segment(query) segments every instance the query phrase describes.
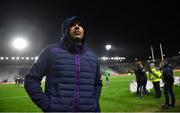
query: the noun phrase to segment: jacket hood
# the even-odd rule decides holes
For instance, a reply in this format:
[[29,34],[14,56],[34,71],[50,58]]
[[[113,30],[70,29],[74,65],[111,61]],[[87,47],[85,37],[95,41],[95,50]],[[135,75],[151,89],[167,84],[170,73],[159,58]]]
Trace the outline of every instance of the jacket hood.
[[61,39],[62,40],[64,40],[62,41],[67,40],[73,43],[70,38],[69,35],[69,30],[72,23],[76,20],[80,21],[84,30],[84,37],[82,43],[83,44],[84,44],[86,37],[87,28],[86,30],[87,27],[85,21],[81,18],[77,16],[73,16],[73,17],[68,18],[63,22],[61,30],[61,36],[62,34]]

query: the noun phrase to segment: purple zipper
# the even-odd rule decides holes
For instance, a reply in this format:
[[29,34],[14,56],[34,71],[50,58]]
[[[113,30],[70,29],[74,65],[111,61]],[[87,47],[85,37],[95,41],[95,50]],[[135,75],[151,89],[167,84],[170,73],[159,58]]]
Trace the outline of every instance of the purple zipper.
[[78,53],[76,56],[75,54],[75,58],[76,70],[76,79],[75,84],[76,82],[75,86],[75,90],[74,103],[74,111],[77,112],[78,110],[78,103],[79,93],[79,89],[80,85],[79,87],[80,82],[79,78],[80,80],[80,58]]

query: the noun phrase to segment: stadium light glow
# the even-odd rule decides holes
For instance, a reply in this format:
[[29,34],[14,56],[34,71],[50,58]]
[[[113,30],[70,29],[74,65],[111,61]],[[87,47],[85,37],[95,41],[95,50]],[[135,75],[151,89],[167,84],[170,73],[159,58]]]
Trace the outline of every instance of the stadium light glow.
[[105,46],[107,51],[111,49],[112,47],[112,45],[108,44]]
[[11,57],[12,60],[16,59],[14,58],[16,57]]
[[0,59],[3,60],[4,60],[4,57],[1,57]]
[[26,57],[26,60],[29,60],[29,57]]
[[8,60],[10,58],[7,57],[4,59]]
[[19,60],[19,57],[16,57],[16,60]]
[[126,59],[124,58],[126,57],[121,57],[117,56],[113,57],[109,57],[103,56],[104,57],[100,57],[99,60],[107,61],[111,61],[109,60],[114,61],[120,61],[120,62]]
[[17,37],[12,43],[14,48],[18,50],[22,50],[28,46],[26,45],[28,45],[26,40],[24,39],[22,38],[24,37]]
[[39,59],[37,58],[39,57],[35,57],[35,60]]

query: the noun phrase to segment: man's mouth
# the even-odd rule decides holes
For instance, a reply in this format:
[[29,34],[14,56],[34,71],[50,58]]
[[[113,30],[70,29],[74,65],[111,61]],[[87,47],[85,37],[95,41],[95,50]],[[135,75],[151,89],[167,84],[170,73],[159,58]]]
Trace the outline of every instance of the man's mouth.
[[74,34],[79,35],[82,33],[79,31],[75,31]]

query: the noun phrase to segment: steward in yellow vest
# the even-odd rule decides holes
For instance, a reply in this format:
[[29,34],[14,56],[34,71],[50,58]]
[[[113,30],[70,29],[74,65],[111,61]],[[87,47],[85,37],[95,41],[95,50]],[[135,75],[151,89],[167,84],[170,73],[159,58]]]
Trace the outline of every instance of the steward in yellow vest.
[[149,78],[151,82],[156,82],[161,80],[161,75],[162,75],[160,70],[156,70],[155,66],[152,66],[150,69]]
[[160,85],[161,75],[162,75],[160,70],[157,70],[154,63],[152,63],[150,64],[149,77],[150,81],[152,82],[155,90],[156,95],[155,98],[160,98],[161,96],[161,92]]

